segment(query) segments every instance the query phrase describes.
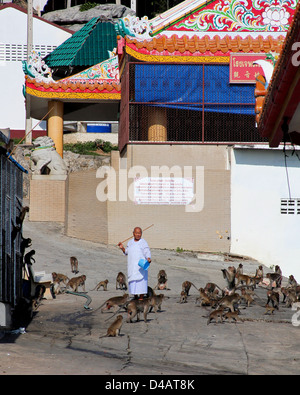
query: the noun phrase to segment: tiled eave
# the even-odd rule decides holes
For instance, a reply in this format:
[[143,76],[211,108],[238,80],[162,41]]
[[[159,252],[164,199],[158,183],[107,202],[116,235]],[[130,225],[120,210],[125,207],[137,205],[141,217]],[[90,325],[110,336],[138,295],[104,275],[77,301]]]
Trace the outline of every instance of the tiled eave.
[[260,98],[261,104],[257,105],[258,117],[258,130],[261,136],[268,138],[270,147],[277,147],[283,139],[283,132],[281,127],[285,117],[290,121],[299,103],[300,93],[300,67],[293,65],[292,59],[296,52],[292,47],[294,43],[300,43],[300,1],[296,9],[293,22],[286,37],[279,59],[276,64],[268,89]]
[[54,82],[45,82],[43,81],[39,82],[35,79],[25,76],[26,82],[26,93],[32,96],[55,99],[53,98],[62,99],[89,99],[93,100],[97,99],[102,100],[121,100],[121,85],[119,81],[109,81],[111,82],[93,80],[84,82],[75,81],[63,82],[58,81]]
[[231,52],[258,53],[280,52],[284,41],[285,37],[281,36],[275,39],[271,36],[266,37],[260,36],[254,38],[250,36],[243,38],[238,36],[234,37],[228,35],[222,38],[216,35],[213,38],[206,35],[201,37],[195,35],[192,37],[185,36],[179,37],[175,35],[168,37],[164,35],[160,35],[150,40],[139,40],[133,37],[126,36],[125,38],[118,37],[118,51],[121,55],[125,47],[125,52],[139,60],[159,62],[166,61],[176,62],[187,61],[195,62],[199,61],[211,61],[229,62],[229,56]]

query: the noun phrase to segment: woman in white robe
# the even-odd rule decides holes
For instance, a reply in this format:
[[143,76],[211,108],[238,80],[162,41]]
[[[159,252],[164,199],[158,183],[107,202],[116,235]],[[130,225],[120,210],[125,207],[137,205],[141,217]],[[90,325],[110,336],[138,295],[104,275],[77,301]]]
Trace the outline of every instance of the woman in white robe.
[[137,297],[139,294],[141,299],[148,294],[148,271],[142,268],[138,265],[139,259],[147,259],[150,264],[151,260],[151,252],[146,240],[142,239],[142,231],[140,227],[135,227],[133,233],[133,239],[128,242],[126,249],[124,247],[122,243],[117,244],[126,256],[127,254],[127,261],[128,265],[127,267],[128,279],[129,293]]

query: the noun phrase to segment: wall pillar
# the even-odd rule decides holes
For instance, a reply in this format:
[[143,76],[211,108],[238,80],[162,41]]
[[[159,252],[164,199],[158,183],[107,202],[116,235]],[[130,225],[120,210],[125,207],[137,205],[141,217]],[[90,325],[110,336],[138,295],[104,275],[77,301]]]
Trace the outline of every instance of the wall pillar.
[[166,109],[162,108],[151,108],[148,113],[148,141],[167,141],[167,122]]
[[63,102],[53,100],[48,102],[48,110],[50,111],[48,119],[47,128],[48,136],[51,137],[55,144],[56,150],[62,158],[63,156]]

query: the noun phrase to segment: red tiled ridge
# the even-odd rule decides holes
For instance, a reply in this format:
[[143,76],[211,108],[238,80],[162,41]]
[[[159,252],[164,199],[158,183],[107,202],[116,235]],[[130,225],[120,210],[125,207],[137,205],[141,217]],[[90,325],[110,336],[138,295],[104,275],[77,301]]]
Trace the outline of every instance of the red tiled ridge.
[[186,35],[179,37],[175,35],[168,37],[164,35],[160,35],[150,40],[145,40],[141,41],[129,36],[124,37],[127,45],[139,52],[153,54],[153,52],[161,54],[164,53],[172,54],[177,53],[187,56],[187,55],[194,56],[200,53],[203,54],[207,53],[215,54],[219,52],[223,54],[227,54],[231,52],[242,52],[246,53],[251,52],[257,53],[280,52],[285,38],[283,35],[276,38],[269,36],[265,38],[261,35],[256,38],[249,36],[243,38],[239,36],[233,37],[227,35],[223,38],[221,38],[217,35],[213,37],[206,35],[202,37],[195,35],[193,37],[189,37]]
[[27,87],[33,86],[37,89],[43,91],[50,91],[48,90],[59,92],[95,92],[101,92],[105,91],[110,92],[115,91],[119,93],[121,90],[121,83],[118,81],[112,81],[108,82],[101,80],[102,81],[92,80],[88,80],[84,82],[78,81],[61,81],[49,82],[41,81],[39,82],[32,78],[27,75],[25,76],[26,82]]

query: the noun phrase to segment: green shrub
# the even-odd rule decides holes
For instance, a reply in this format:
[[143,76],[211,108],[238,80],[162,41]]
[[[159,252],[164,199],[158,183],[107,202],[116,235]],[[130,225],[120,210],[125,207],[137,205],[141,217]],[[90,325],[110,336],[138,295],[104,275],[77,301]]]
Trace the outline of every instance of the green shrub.
[[98,139],[94,141],[82,142],[64,144],[63,147],[64,151],[69,151],[82,155],[99,155],[95,152],[99,149],[100,149],[106,153],[108,153],[112,151],[113,150],[118,150],[118,147],[111,144],[110,142]]
[[93,8],[98,5],[98,3],[86,2],[88,3],[81,4],[79,10],[82,12],[86,11],[92,8]]

